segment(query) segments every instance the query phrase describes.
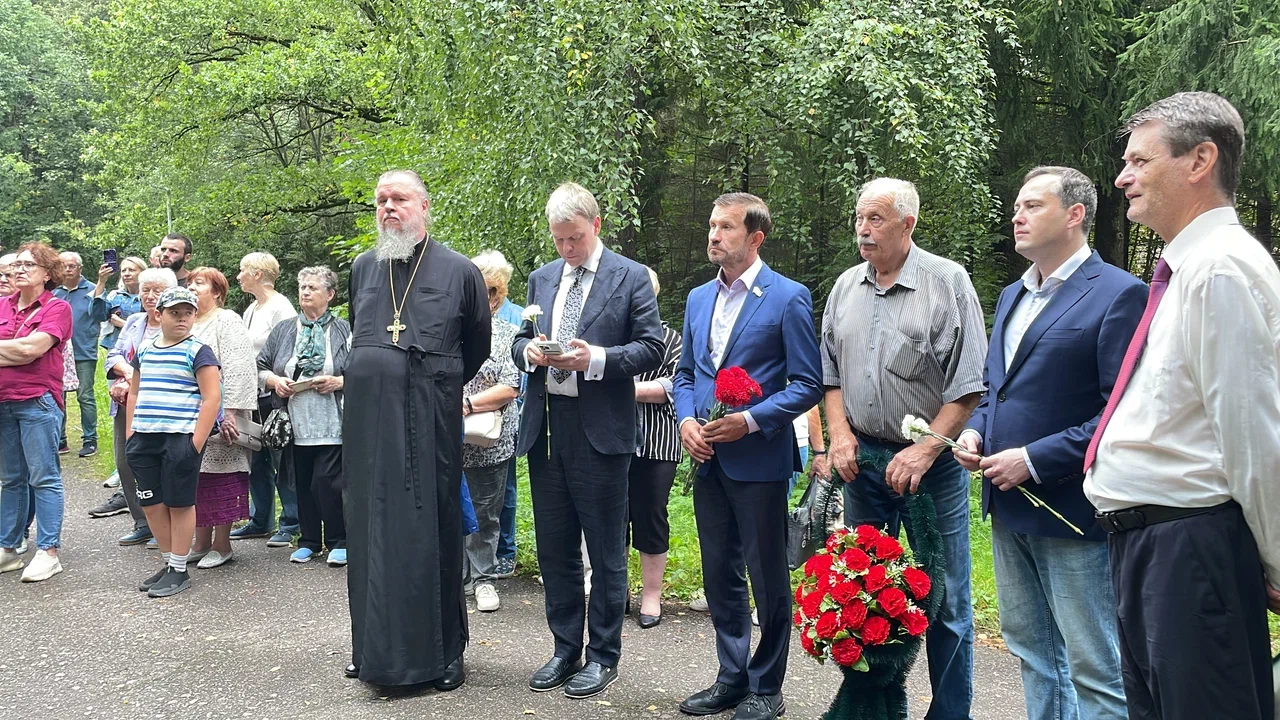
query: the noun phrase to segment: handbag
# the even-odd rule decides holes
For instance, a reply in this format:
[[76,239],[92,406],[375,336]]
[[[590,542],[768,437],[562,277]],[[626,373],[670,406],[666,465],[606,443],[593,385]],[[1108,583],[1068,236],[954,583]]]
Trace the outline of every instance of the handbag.
[[487,411],[489,412],[471,413],[464,418],[464,443],[479,447],[487,448],[495,445],[501,437],[502,431],[502,413],[498,411]]
[[234,443],[235,444],[255,452],[262,450],[263,446],[263,429],[261,425],[250,420],[240,421],[237,427],[238,435]]
[[[287,402],[284,402],[270,412],[262,423],[261,428],[261,443],[272,450],[282,450],[292,442],[293,437],[291,420],[287,408]],[[296,381],[301,371],[296,368],[292,379]],[[279,402],[279,398],[273,397],[273,404]]]
[[833,524],[839,524],[840,487],[838,478],[827,481],[812,477],[797,506],[789,512],[787,526],[786,549],[789,570],[794,570],[800,567],[821,548]]

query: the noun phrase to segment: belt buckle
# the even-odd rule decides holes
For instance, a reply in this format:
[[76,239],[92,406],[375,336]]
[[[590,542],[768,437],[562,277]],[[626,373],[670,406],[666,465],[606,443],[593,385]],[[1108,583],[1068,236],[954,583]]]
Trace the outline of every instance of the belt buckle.
[[1109,513],[1099,513],[1096,518],[1106,531],[1113,534],[1145,527],[1147,523],[1142,512],[1134,509],[1128,509]]

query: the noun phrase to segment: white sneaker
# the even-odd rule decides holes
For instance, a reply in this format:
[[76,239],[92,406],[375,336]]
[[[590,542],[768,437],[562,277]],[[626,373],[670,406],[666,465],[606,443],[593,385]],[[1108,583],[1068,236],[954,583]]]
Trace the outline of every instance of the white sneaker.
[[493,585],[485,583],[486,584],[478,584],[475,589],[475,596],[477,608],[480,612],[492,612],[500,609],[500,600],[497,592]]
[[690,610],[698,612],[709,612],[709,605],[704,595],[699,595],[690,602],[689,607]]
[[20,552],[16,552],[11,550],[0,551],[0,573],[10,572],[22,569],[24,565]]
[[21,582],[38,582],[46,580],[63,571],[59,556],[50,555],[46,550],[38,550],[32,560],[27,566],[21,577]]
[[230,552],[224,555],[216,550],[211,550],[209,553],[200,559],[197,565],[198,569],[210,569],[218,567],[225,564],[233,559],[234,553]]
[[16,553],[19,555],[23,555],[30,549],[28,539],[24,537],[16,549]]
[[105,480],[102,484],[104,488],[120,488],[120,480],[118,471],[114,471],[109,478]]

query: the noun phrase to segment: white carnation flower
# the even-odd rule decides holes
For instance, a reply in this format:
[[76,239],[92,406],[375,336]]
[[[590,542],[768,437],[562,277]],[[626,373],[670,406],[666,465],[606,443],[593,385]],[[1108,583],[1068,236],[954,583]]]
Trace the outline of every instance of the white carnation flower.
[[522,320],[529,321],[543,314],[543,312],[539,305],[534,304],[525,307],[521,314]]
[[902,421],[901,429],[902,435],[911,441],[914,442],[928,435],[932,435],[928,422],[921,418],[918,418],[912,415],[905,415]]

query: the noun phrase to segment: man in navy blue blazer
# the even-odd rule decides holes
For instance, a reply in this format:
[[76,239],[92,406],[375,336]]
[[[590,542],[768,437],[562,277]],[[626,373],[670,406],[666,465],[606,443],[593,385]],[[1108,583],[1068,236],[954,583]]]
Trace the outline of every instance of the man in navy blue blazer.
[[[1115,602],[1105,537],[1082,490],[1084,455],[1118,374],[1126,349],[1146,305],[1147,285],[1123,270],[1105,263],[1086,244],[1097,203],[1093,182],[1080,171],[1063,167],[1038,167],[1027,173],[1013,210],[1015,250],[1034,263],[1019,281],[1006,287],[998,302],[984,376],[988,389],[957,442],[967,451],[954,451],[958,461],[970,470],[983,470],[982,511],[992,516],[992,541],[1002,632],[1011,651],[1020,658],[1028,718],[1032,720],[1120,720],[1127,717],[1121,672]],[[1080,529],[1083,536],[1015,490],[1020,484]]]
[[[755,195],[731,192],[716,199],[710,221],[708,258],[721,269],[714,280],[694,289],[688,297],[683,330],[683,353],[672,385],[684,448],[700,465],[694,485],[694,508],[699,535],[706,596],[715,631],[720,669],[714,685],[685,699],[679,708],[688,715],[711,715],[735,707],[734,720],[769,720],[784,713],[782,692],[790,635],[792,602],[786,552],[788,479],[801,468],[792,421],[817,403],[821,396],[820,360],[809,289],[771,270],[759,257],[758,250],[773,226],[767,205]],[[720,419],[703,425],[713,404],[715,379],[719,369],[740,366],[761,386],[763,395]],[[752,623],[744,570],[750,570],[762,636],[754,654],[749,657]]]

